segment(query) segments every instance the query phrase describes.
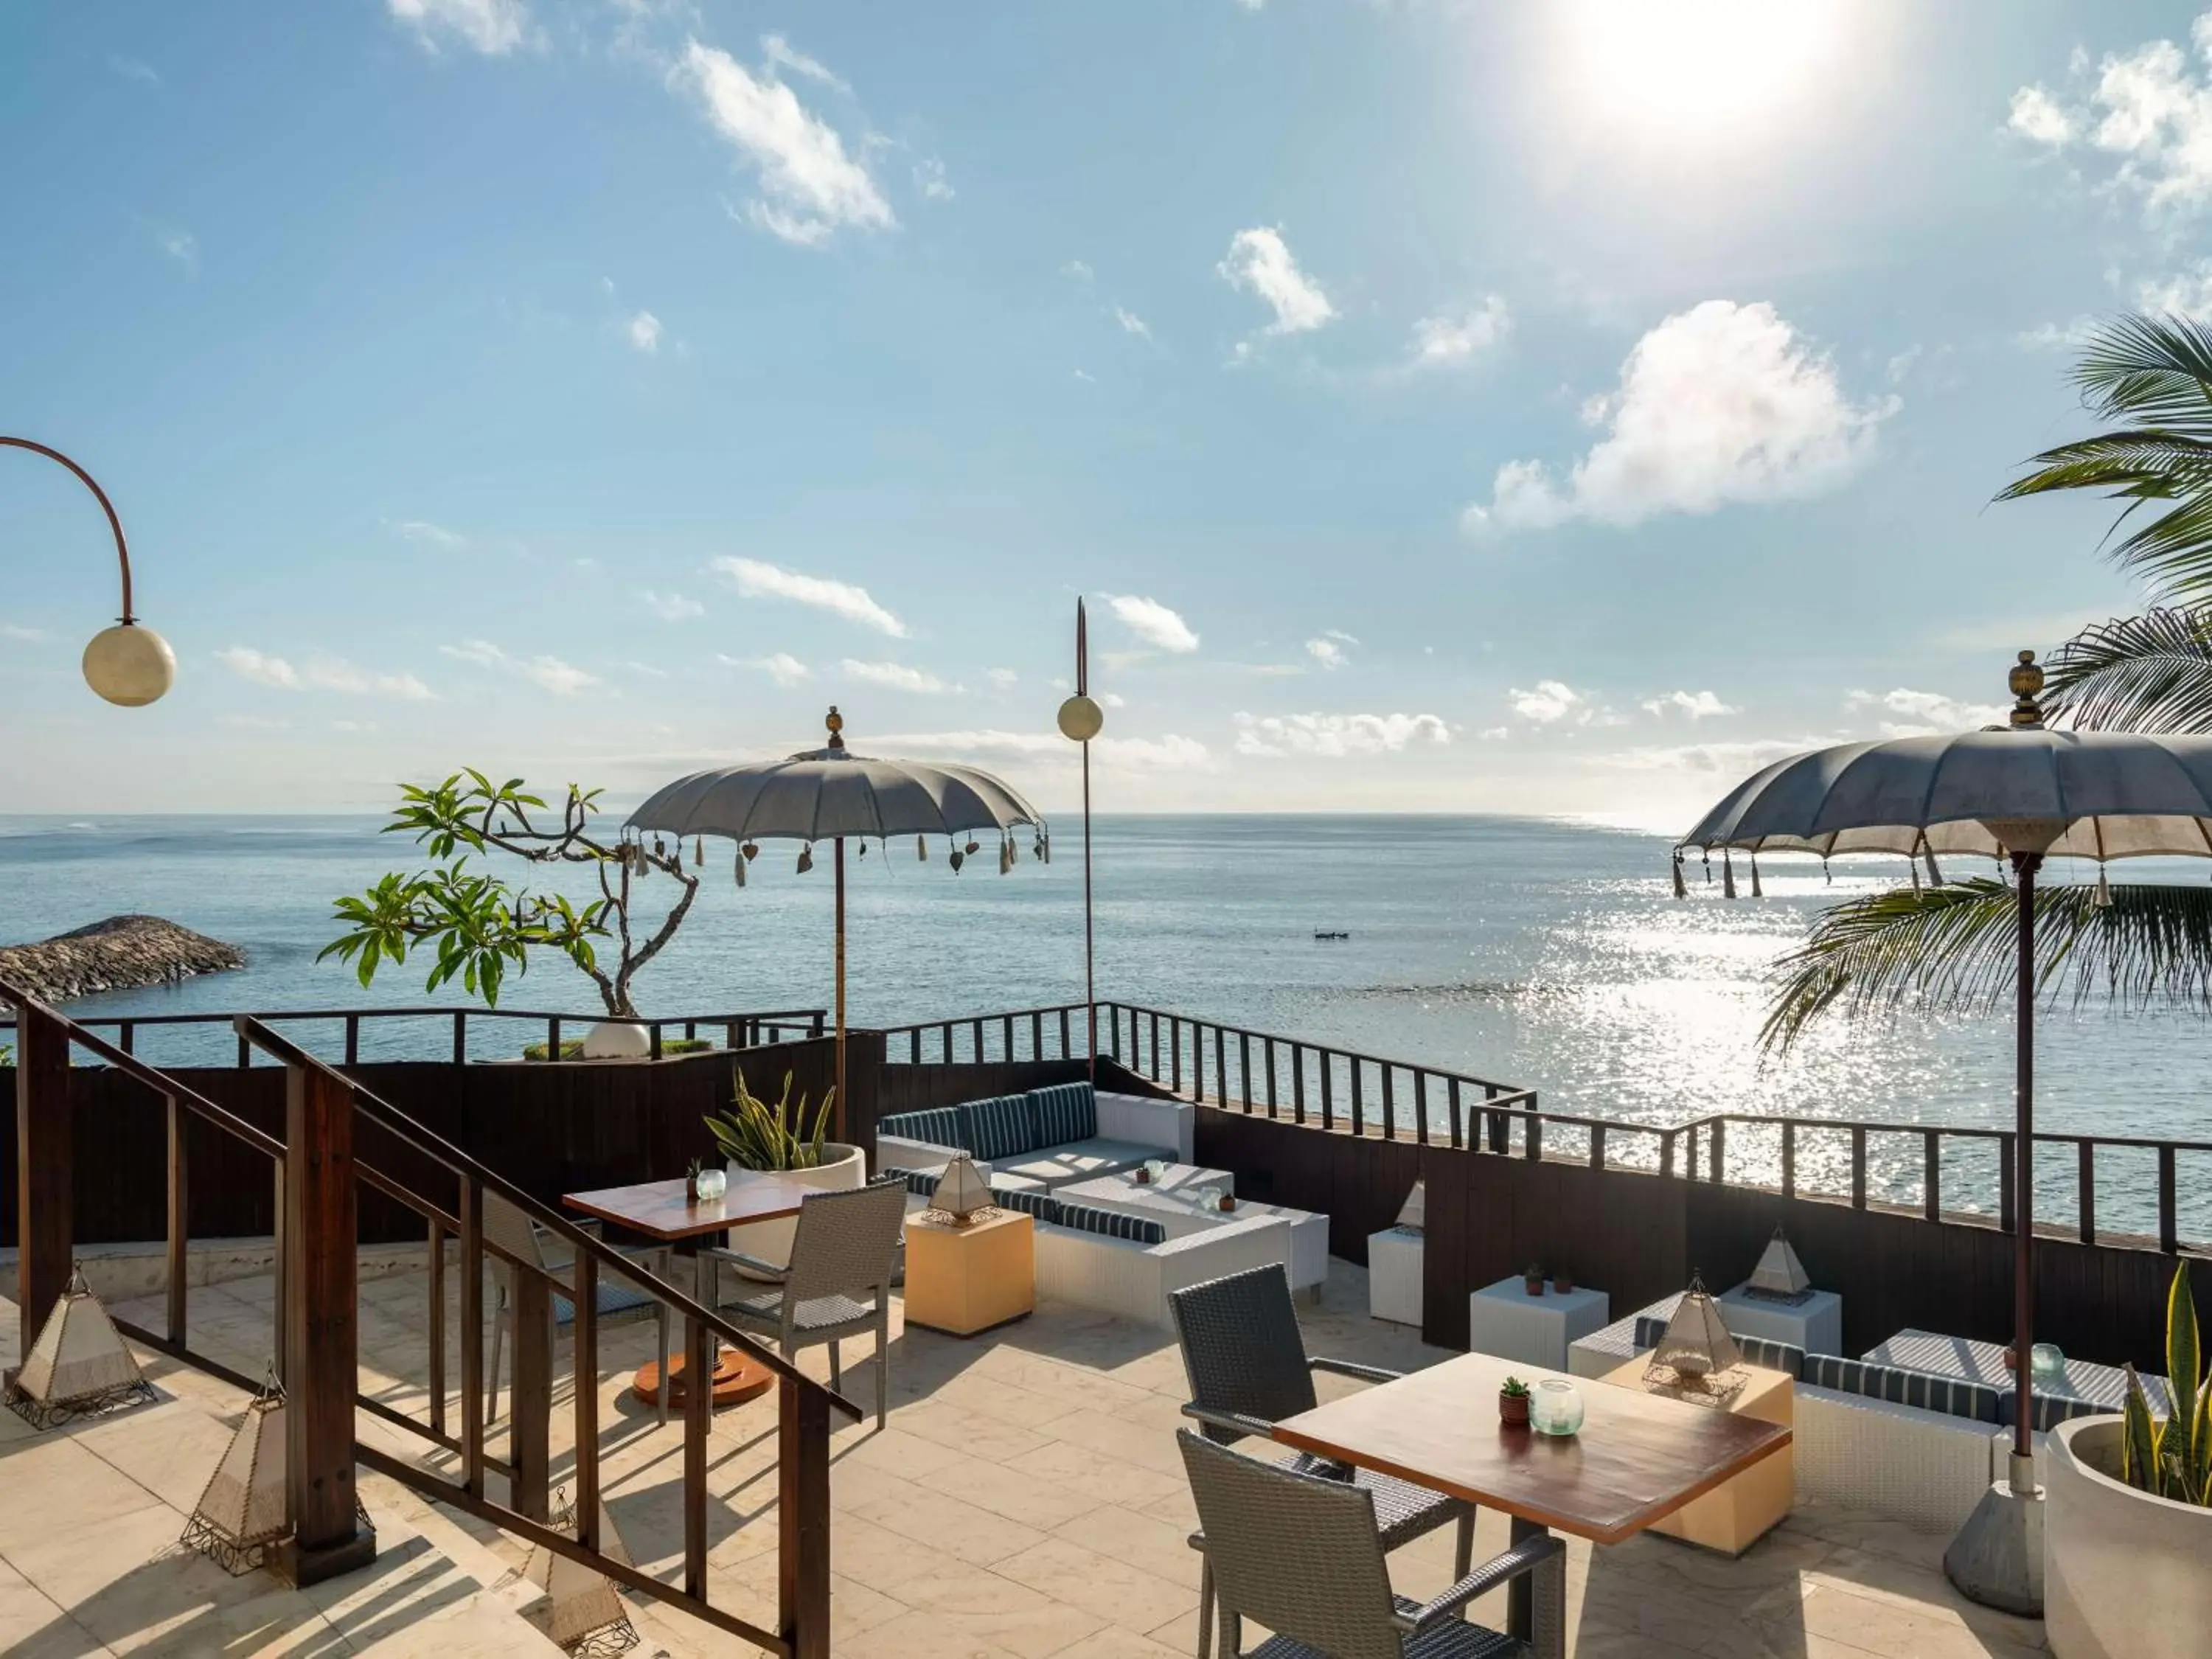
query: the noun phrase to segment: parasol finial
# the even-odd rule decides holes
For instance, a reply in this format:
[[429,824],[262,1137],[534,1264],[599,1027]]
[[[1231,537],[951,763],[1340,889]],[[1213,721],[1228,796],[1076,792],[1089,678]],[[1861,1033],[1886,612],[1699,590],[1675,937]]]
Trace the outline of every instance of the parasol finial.
[[2035,699],[2045,683],[2045,670],[2035,665],[2033,651],[2023,649],[2018,654],[2018,662],[2008,672],[2008,687],[2016,700],[2009,714],[2009,724],[2014,728],[2033,728],[2043,726],[2043,712]]
[[831,705],[825,719],[825,726],[830,734],[827,747],[833,750],[842,750],[844,746],[841,733],[844,723],[836,705]]

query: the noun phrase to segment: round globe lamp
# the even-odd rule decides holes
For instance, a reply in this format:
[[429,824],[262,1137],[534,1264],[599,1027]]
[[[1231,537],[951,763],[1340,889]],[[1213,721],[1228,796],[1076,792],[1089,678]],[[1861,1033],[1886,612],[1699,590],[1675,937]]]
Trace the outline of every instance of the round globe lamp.
[[142,707],[157,701],[173,686],[177,665],[173,649],[157,632],[135,623],[116,624],[98,633],[87,646],[82,659],[82,671],[88,687],[107,702],[123,707]]
[[1095,738],[1103,727],[1103,709],[1096,701],[1085,695],[1079,694],[1067,698],[1060,708],[1057,717],[1058,727],[1065,738],[1075,742],[1086,743]]

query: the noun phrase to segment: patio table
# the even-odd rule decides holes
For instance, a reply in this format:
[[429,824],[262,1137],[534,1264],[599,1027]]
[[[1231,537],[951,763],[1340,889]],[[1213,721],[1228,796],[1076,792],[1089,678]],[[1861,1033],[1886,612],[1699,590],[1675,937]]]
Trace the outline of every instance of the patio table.
[[[1550,1530],[1610,1545],[1636,1534],[1791,1443],[1790,1427],[1623,1389],[1578,1383],[1587,1416],[1579,1435],[1559,1439],[1499,1423],[1497,1407],[1498,1388],[1510,1375],[1530,1383],[1563,1375],[1472,1352],[1284,1419],[1274,1426],[1276,1440],[1334,1461],[1372,1469],[1508,1514],[1514,1543]],[[1524,1577],[1509,1590],[1509,1633],[1526,1641],[1533,1635],[1532,1587]]]
[[[695,1255],[695,1296],[707,1308],[717,1305],[714,1261],[697,1248],[704,1241],[740,1224],[795,1216],[803,1200],[818,1188],[763,1176],[732,1183],[719,1199],[697,1202],[687,1198],[687,1181],[683,1178],[566,1194],[565,1206],[611,1224],[690,1250]],[[774,1384],[774,1375],[735,1349],[721,1350],[717,1334],[709,1332],[713,1406],[718,1408],[756,1398]],[[641,1365],[634,1380],[634,1392],[650,1403],[659,1403],[663,1380],[657,1360]],[[684,1357],[672,1355],[667,1379],[672,1405],[683,1397]]]
[[[1906,1328],[1863,1356],[1866,1361],[1972,1382],[2010,1393],[2015,1382],[2011,1370],[2005,1363],[2003,1346]],[[2069,1358],[2059,1374],[2033,1377],[2033,1392],[2090,1401],[2120,1413],[2125,1400],[2126,1375],[2124,1370]],[[2165,1378],[2143,1374],[2142,1380],[2151,1410],[2162,1415],[2171,1410]]]

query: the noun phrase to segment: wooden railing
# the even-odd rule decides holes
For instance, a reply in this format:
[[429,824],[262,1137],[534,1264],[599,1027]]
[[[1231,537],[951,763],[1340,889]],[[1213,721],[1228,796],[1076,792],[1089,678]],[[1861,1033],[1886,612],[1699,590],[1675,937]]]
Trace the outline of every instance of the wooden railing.
[[[117,1322],[134,1339],[249,1390],[257,1381],[191,1346],[185,1115],[195,1115],[270,1159],[278,1193],[277,1290],[270,1353],[288,1396],[288,1518],[292,1524],[291,1567],[304,1584],[366,1565],[374,1539],[356,1528],[353,1472],[357,1462],[673,1606],[742,1640],[795,1659],[819,1659],[830,1652],[829,1435],[832,1411],[857,1420],[859,1410],[665,1279],[654,1275],[252,1016],[234,1017],[238,1037],[287,1068],[286,1133],[281,1141],[23,993],[0,983],[16,1014],[18,1128],[22,1185],[19,1305],[25,1350],[65,1285],[70,1267],[71,1149],[67,1073],[73,1044],[142,1084],[164,1103],[169,1158],[166,1318],[161,1333]],[[780,1561],[777,1629],[769,1632],[710,1601],[706,1566],[711,1389],[686,1390],[681,1492],[684,1545],[682,1584],[657,1579],[600,1549],[597,1285],[609,1271],[644,1289],[683,1319],[689,1375],[710,1376],[712,1340],[736,1344],[779,1379]],[[356,1182],[364,1182],[422,1216],[427,1240],[428,1421],[421,1421],[360,1389]],[[550,1525],[553,1295],[571,1298],[574,1310],[576,1532]],[[489,1254],[513,1273],[514,1358],[507,1462],[485,1449],[484,1269]],[[459,1201],[453,1212],[354,1155],[356,1118],[450,1174]],[[571,1248],[574,1265],[556,1273],[506,1253],[483,1236],[486,1194],[500,1196]],[[459,1459],[459,1482],[356,1439],[355,1411],[362,1410]],[[447,1240],[459,1243],[461,1379],[457,1403],[446,1373]],[[508,1481],[507,1504],[486,1495],[487,1471]],[[453,1403],[461,1413],[458,1436],[448,1428]]]
[[[258,1012],[246,1016],[267,1025],[311,1023],[343,1024],[343,1065],[359,1064],[363,1024],[432,1021],[450,1032],[450,1057],[456,1065],[469,1061],[471,1021],[518,1021],[544,1025],[547,1057],[559,1056],[565,1030],[580,1034],[611,1018],[604,1013],[567,1013],[475,1006],[404,1006]],[[792,1009],[638,1018],[620,1023],[642,1026],[648,1033],[651,1058],[659,1060],[672,1031],[688,1042],[698,1041],[702,1031],[722,1036],[726,1047],[733,1050],[826,1034],[827,1010]],[[115,1046],[126,1054],[134,1054],[141,1029],[217,1028],[234,1031],[239,1015],[229,1012],[180,1012],[161,1014],[93,1016],[73,1022],[79,1030],[115,1030]],[[251,1066],[254,1046],[241,1035],[236,1038],[237,1066]],[[0,1013],[0,1033],[13,1030],[15,1021]]]
[[[1775,1138],[1778,1157],[1762,1158],[1760,1174],[1786,1196],[1812,1195],[1913,1209],[1929,1218],[1990,1218],[2006,1232],[2015,1228],[2014,1133],[2001,1129],[1725,1112],[1668,1126],[1539,1109],[1536,1091],[1439,1068],[1137,1005],[1103,1001],[1097,1005],[1098,1053],[1184,1099],[1334,1132],[1464,1148],[1528,1159],[1558,1158],[1694,1180],[1729,1180],[1730,1125],[1738,1127],[1737,1179],[1745,1180],[1744,1132]],[[2054,1148],[2058,1171],[2038,1201],[2037,1226],[2093,1243],[2121,1233],[2153,1239],[2162,1251],[2212,1246],[2212,1210],[2185,1224],[2180,1195],[2191,1189],[2180,1180],[2189,1160],[2212,1178],[2212,1141],[2037,1132],[2039,1172]],[[892,1027],[886,1033],[889,1060],[915,1064],[1088,1059],[1088,1009],[1078,1002]],[[2109,1180],[2100,1187],[2099,1154],[2142,1153],[2153,1166],[2147,1194],[2133,1188],[2115,1205]],[[1881,1149],[1902,1142],[1916,1151],[1917,1170],[1882,1165]],[[2133,1231],[2111,1224],[2115,1207],[2141,1218]],[[1808,1160],[1807,1151],[1834,1147],[1842,1156]]]

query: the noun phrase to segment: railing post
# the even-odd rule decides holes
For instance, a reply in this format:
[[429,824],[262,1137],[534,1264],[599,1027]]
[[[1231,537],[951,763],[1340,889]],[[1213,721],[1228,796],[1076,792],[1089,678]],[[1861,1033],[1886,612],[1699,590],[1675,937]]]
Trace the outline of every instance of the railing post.
[[1279,1117],[1277,1069],[1275,1054],[1275,1039],[1271,1036],[1263,1038],[1263,1051],[1266,1071],[1266,1092],[1267,1112],[1271,1120]]
[[[1488,1149],[1492,1153],[1503,1154],[1510,1151],[1510,1120],[1504,1113],[1492,1112],[1486,1115]],[[1499,1090],[1494,1085],[1486,1085],[1486,1100],[1495,1100]]]
[[[1674,1128],[1662,1130],[1661,1136],[1659,1172],[1662,1177],[1671,1177],[1674,1175],[1676,1133]],[[1694,1133],[1691,1143],[1694,1147]]]
[[[512,1508],[526,1518],[544,1522],[550,1515],[550,1438],[552,1383],[552,1312],[550,1285],[543,1273],[518,1267],[513,1268],[514,1289],[510,1304],[513,1364],[509,1422]],[[579,1389],[588,1385],[579,1373]]]
[[1782,1126],[1781,1154],[1781,1189],[1784,1199],[1794,1199],[1796,1195],[1796,1126],[1794,1121],[1785,1121]]
[[2085,1138],[2077,1142],[2079,1200],[2079,1237],[2083,1243],[2096,1243],[2094,1141]]
[[[548,1019],[546,1059],[548,1062],[557,1062],[562,1059],[562,1019],[556,1016]],[[733,1040],[732,1046],[736,1047]]]
[[1867,1208],[1867,1133],[1863,1125],[1855,1125],[1850,1131],[1850,1173],[1852,1208],[1862,1210]]
[[685,1593],[702,1601],[707,1600],[707,1486],[714,1362],[713,1334],[701,1320],[686,1314],[684,1321],[685,1363],[682,1485],[684,1587]]
[[599,1261],[588,1252],[580,1252],[575,1259],[572,1294],[574,1310],[574,1460],[579,1541],[592,1550],[599,1547],[599,1376],[597,1316]]
[[1726,1130],[1727,1124],[1724,1117],[1713,1121],[1711,1166],[1710,1179],[1716,1185],[1725,1182]]
[[1364,1135],[1364,1117],[1363,1090],[1362,1062],[1358,1054],[1348,1054],[1351,1087],[1351,1132],[1355,1138]]
[[1923,1130],[1923,1218],[1929,1221],[1940,1221],[1942,1215],[1941,1138],[1938,1130]]
[[1524,1120],[1525,1133],[1524,1156],[1528,1161],[1540,1161],[1542,1157],[1542,1118],[1532,1115]]
[[1602,1170],[1606,1164],[1607,1130],[1603,1123],[1592,1124],[1589,1129],[1589,1167],[1596,1170]]
[[272,1225],[275,1269],[273,1276],[273,1311],[271,1337],[271,1359],[279,1382],[289,1382],[287,1358],[288,1336],[286,1310],[289,1304],[287,1288],[291,1274],[287,1243],[290,1233],[286,1196],[286,1165],[282,1158],[274,1161],[271,1167]]
[[1059,1010],[1059,1028],[1060,1057],[1064,1060],[1073,1058],[1070,1010],[1064,1006]]
[[17,1299],[22,1355],[28,1355],[52,1309],[65,1291],[73,1267],[73,1160],[69,1037],[64,1023],[46,1011],[26,1006],[17,1012],[16,1092],[19,1249]]
[[1182,1091],[1182,1019],[1179,1017],[1170,1016],[1170,1091],[1180,1097]]
[[1324,1131],[1334,1131],[1334,1117],[1332,1052],[1325,1048],[1316,1049],[1320,1064],[1322,1124]]
[[461,1430],[464,1490],[478,1499],[484,1496],[483,1442],[484,1425],[483,1323],[483,1281],[484,1266],[481,1188],[475,1179],[464,1174],[459,1182],[461,1269],[460,1287]]
[[359,1052],[360,1017],[356,1014],[349,1014],[344,1019],[344,1038],[345,1064],[349,1068],[358,1064]]
[[301,1588],[366,1565],[374,1558],[374,1534],[358,1528],[356,1511],[354,1435],[357,1382],[357,1203],[353,1147],[353,1100],[349,1087],[325,1071],[288,1066],[285,1176],[285,1303],[282,1310],[288,1362],[286,1419],[288,1509],[294,1532],[288,1553],[294,1582]]
[[1417,1141],[1425,1146],[1430,1140],[1425,1079],[1426,1073],[1416,1067],[1413,1073],[1414,1087],[1414,1115]]
[[2157,1148],[2158,1226],[2160,1251],[2175,1255],[2179,1249],[2178,1229],[2176,1149],[2172,1144],[2162,1144]]
[[467,1016],[465,1011],[456,1011],[453,1016],[453,1062],[457,1066],[465,1064],[467,1051]]
[[1384,1139],[1395,1139],[1394,1084],[1393,1080],[1394,1068],[1388,1060],[1380,1062],[1382,1092],[1382,1133]]
[[432,1427],[441,1436],[447,1432],[447,1405],[446,1289],[446,1256],[442,1224],[434,1218],[428,1224],[428,1384]]
[[779,1631],[793,1659],[827,1659],[830,1652],[830,1420],[827,1395],[787,1377],[779,1382]]
[[1304,1050],[1303,1045],[1294,1041],[1291,1044],[1293,1114],[1295,1121],[1302,1127],[1306,1121],[1306,1105],[1303,1057]]
[[188,1237],[188,1181],[184,1107],[176,1097],[168,1095],[164,1101],[167,1145],[167,1331],[169,1341],[181,1347],[185,1343],[187,1326]]
[[2008,1132],[1999,1136],[2000,1231],[2008,1233],[2014,1232],[2017,1220],[2016,1206],[2017,1188],[2014,1160],[2019,1152],[2014,1134]]
[[1250,1049],[1249,1032],[1239,1030],[1239,1089],[1245,1114],[1249,1115],[1255,1108],[1249,1074]]

